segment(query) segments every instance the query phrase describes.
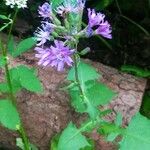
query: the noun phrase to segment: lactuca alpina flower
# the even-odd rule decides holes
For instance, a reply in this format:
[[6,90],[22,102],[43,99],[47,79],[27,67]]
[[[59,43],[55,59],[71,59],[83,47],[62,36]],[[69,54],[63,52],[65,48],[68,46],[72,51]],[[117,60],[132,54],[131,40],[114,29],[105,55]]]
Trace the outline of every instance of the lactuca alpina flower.
[[7,2],[5,4],[11,7],[12,9],[15,5],[19,8],[26,8],[27,6],[27,0],[4,0]]
[[70,2],[69,4],[68,2],[58,7],[56,11],[58,15],[59,14],[60,16],[64,16],[64,15],[72,12],[77,13],[82,12],[84,8],[85,4],[85,0],[77,0],[77,5],[74,5]]
[[[109,25],[108,21],[105,21],[105,15],[100,13],[96,13],[94,9],[90,10],[92,9],[88,9],[88,16],[89,20],[88,27],[89,28],[93,29],[91,28],[95,27],[97,28],[94,33],[94,34],[98,34],[110,39],[112,38],[111,32],[112,32],[110,24]],[[88,30],[87,32],[90,31],[92,30]]]
[[41,17],[46,18],[51,18],[52,11],[52,7],[49,3],[45,2],[42,6],[39,6],[39,8],[38,12]]
[[39,26],[38,28],[35,32],[34,35],[37,41],[38,42],[40,42],[36,45],[39,46],[40,46],[46,43],[47,40],[50,40],[50,35],[53,30],[53,29],[50,23],[47,22],[43,24],[42,25],[41,29]]
[[63,71],[65,66],[65,65],[72,66],[73,61],[71,57],[71,56],[74,52],[74,50],[69,48],[69,47],[64,45],[64,42],[56,40],[54,42],[55,45],[50,47],[51,48],[44,48],[36,47],[35,49],[37,52],[38,53],[34,56],[40,59],[38,63],[39,65],[43,65],[45,67],[47,66],[56,67],[58,71]]

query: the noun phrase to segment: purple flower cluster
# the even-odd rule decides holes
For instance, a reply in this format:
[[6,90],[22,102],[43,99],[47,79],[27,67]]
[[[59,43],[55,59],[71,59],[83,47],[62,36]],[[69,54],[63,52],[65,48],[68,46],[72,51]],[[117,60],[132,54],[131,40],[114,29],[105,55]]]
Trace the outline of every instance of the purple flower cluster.
[[71,56],[74,52],[74,50],[73,49],[69,49],[68,47],[64,45],[64,42],[56,40],[54,42],[55,45],[54,46],[50,46],[50,48],[44,48],[36,47],[35,50],[36,50],[38,54],[36,54],[36,57],[40,59],[38,64],[40,65],[47,66],[56,67],[58,71],[63,71],[64,69],[65,64],[69,66],[72,66],[73,61],[71,57]]
[[40,46],[46,43],[47,40],[50,40],[50,35],[53,30],[53,29],[50,23],[46,22],[43,24],[42,24],[41,28],[39,28],[36,30],[34,35],[35,35],[37,42],[40,42],[36,45],[39,46]]
[[47,18],[51,18],[52,10],[51,4],[50,6],[49,3],[45,2],[42,6],[39,6],[39,8],[38,12],[40,16],[40,17]]
[[108,21],[103,20],[105,19],[105,15],[100,13],[96,13],[94,9],[90,10],[92,9],[88,9],[88,15],[89,21],[87,31],[87,35],[91,35],[91,31],[93,27],[97,27],[97,29],[92,33],[102,35],[104,37],[110,39],[112,38],[111,32],[112,32],[110,24],[109,25]]
[[[113,38],[112,37],[111,32],[112,32],[110,24],[105,19],[105,15],[100,13],[96,13],[94,9],[88,9],[88,14],[89,22],[86,28],[78,33],[74,33],[72,36],[72,32],[67,32],[67,27],[66,23],[69,20],[65,20],[66,22],[64,22],[65,26],[62,26],[60,20],[56,17],[58,16],[54,14],[52,9],[52,5],[46,2],[41,6],[39,6],[38,12],[40,17],[44,18],[43,19],[41,27],[37,28],[35,32],[35,37],[38,43],[37,42],[37,46],[35,49],[37,53],[35,57],[39,58],[39,65],[55,67],[59,71],[63,71],[65,66],[72,66],[73,62],[71,56],[74,54],[75,50],[64,44],[67,43],[72,42],[77,39],[75,38],[85,37],[85,33],[87,37],[98,34],[109,39]],[[77,0],[77,5],[73,5],[70,3],[65,2],[64,4],[60,6],[55,10],[54,11],[59,15],[66,19],[68,13],[72,12],[75,13],[82,15],[86,0]],[[48,41],[54,41],[54,46],[45,47],[47,46],[45,46]],[[56,37],[63,38],[66,42],[60,41],[62,40],[55,40]]]

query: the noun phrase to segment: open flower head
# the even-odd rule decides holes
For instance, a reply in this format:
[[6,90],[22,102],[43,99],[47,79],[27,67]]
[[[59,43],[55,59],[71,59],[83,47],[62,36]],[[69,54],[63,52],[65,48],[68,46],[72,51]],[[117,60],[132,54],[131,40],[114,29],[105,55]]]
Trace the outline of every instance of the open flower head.
[[111,32],[112,32],[110,24],[109,25],[108,21],[105,21],[105,15],[101,13],[96,13],[94,9],[90,10],[92,9],[88,9],[88,15],[89,21],[88,26],[88,30],[86,31],[92,31],[90,30],[89,29],[90,28],[92,29],[94,26],[96,29],[94,33],[97,34],[102,35],[103,37],[111,39],[112,37]]
[[57,68],[58,71],[63,71],[65,66],[65,65],[70,66],[72,66],[73,61],[71,57],[71,56],[74,52],[74,50],[69,48],[67,45],[66,47],[62,41],[55,40],[54,42],[54,46],[52,46],[49,48],[43,48],[37,47],[34,49],[38,52],[37,53],[35,56],[40,59],[38,64],[41,65],[45,66],[43,67],[49,66]]
[[38,12],[40,16],[40,17],[47,18],[51,18],[52,11],[52,7],[49,3],[45,2],[42,6],[39,6],[39,8]]
[[6,5],[11,7],[12,8],[16,6],[19,8],[26,8],[27,6],[27,0],[5,0],[6,2],[5,3]]
[[40,46],[46,43],[47,40],[50,40],[50,35],[53,30],[53,29],[50,23],[46,22],[44,24],[43,23],[41,28],[38,27],[38,28],[35,32],[34,34],[37,41],[38,42],[40,42],[36,45],[39,46]]

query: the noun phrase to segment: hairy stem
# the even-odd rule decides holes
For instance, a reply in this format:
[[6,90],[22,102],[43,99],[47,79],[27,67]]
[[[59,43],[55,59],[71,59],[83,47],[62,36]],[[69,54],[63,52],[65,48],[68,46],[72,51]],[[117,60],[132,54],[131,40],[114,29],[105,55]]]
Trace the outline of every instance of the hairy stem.
[[75,71],[75,78],[80,91],[80,92],[83,97],[84,93],[81,86],[78,74],[78,69],[77,58],[76,54],[73,55],[74,59]]
[[[4,44],[1,44],[2,50],[3,55],[5,59],[5,73],[7,82],[9,89],[9,93],[10,101],[11,99],[13,103],[17,110],[16,97],[14,94],[13,89],[13,85],[11,79],[10,73],[9,71],[8,60],[7,51],[7,47],[5,46],[2,45]],[[30,145],[27,137],[23,126],[21,122],[20,130],[21,131],[19,131],[22,137],[24,144],[24,149],[26,150],[30,150]],[[18,9],[16,9],[13,19],[13,22],[10,27],[8,35],[8,42],[10,39],[11,34],[13,27],[14,23],[17,15]]]

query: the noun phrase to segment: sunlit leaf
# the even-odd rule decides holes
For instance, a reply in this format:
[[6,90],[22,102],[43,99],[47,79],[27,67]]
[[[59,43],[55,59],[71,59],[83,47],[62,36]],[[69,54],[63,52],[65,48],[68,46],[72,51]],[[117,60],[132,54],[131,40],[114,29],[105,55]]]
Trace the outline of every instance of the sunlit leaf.
[[16,109],[15,107],[10,100],[0,100],[0,122],[3,126],[12,130],[17,130],[16,126],[17,127],[19,124],[20,126],[20,119],[19,114]]

